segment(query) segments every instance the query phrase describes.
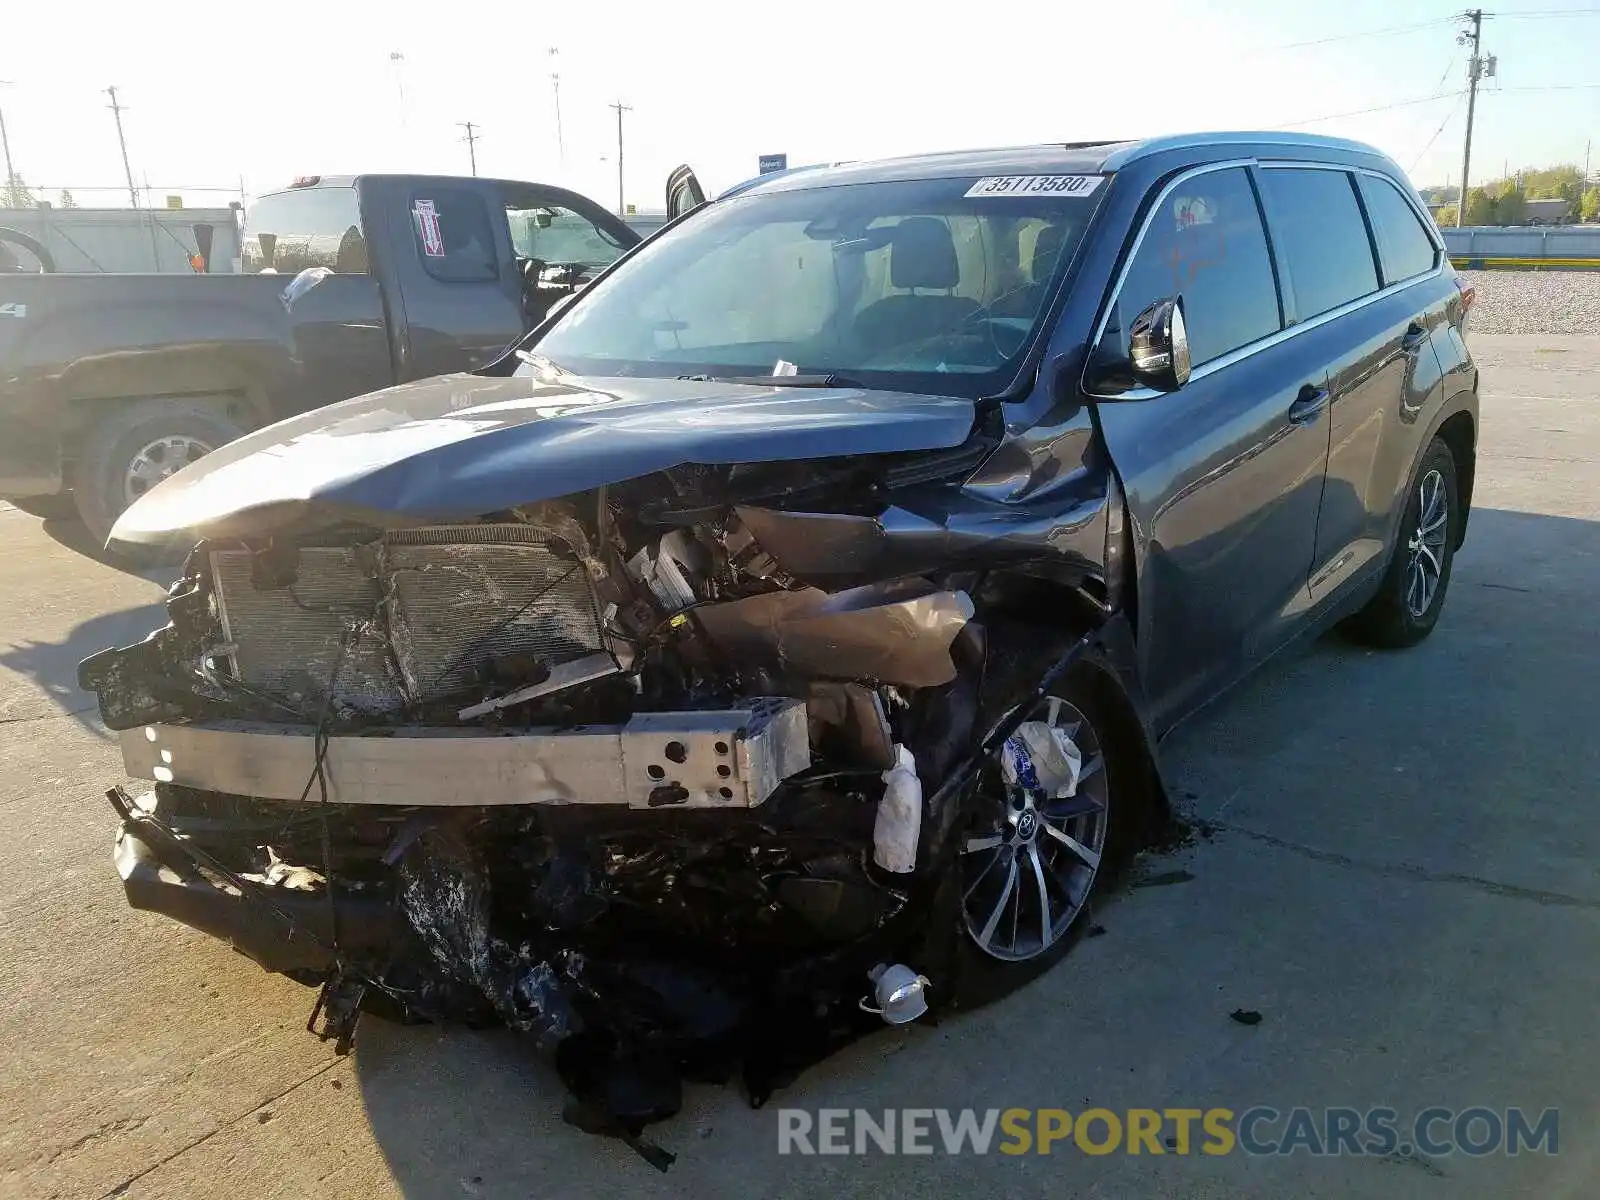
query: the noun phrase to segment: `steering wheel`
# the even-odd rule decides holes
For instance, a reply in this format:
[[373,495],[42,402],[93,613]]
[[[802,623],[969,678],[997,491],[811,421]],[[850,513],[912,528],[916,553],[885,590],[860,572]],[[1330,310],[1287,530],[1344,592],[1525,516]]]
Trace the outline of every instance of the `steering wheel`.
[[[0,227],[0,273],[53,273],[56,269],[53,258],[46,248],[31,237],[15,229]],[[10,250],[6,243],[20,246],[39,264],[36,270],[25,267]]]

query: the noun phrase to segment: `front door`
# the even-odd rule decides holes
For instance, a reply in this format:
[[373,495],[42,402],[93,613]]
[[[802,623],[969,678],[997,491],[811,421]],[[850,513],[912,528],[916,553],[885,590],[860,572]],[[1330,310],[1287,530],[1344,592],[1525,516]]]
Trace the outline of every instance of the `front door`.
[[705,193],[693,171],[688,165],[681,165],[669,175],[666,190],[666,207],[669,222],[706,203]]
[[1166,726],[1219,690],[1288,638],[1309,606],[1308,580],[1327,456],[1327,382],[1323,365],[1305,356],[1295,337],[1282,338],[1283,315],[1252,170],[1240,166],[1191,171],[1167,185],[1150,213],[1100,338],[1102,345],[1123,350],[1132,319],[1155,301],[1176,295],[1184,299],[1194,369],[1188,384],[1170,393],[1137,392],[1097,405],[1103,436],[1123,483],[1139,549],[1137,619],[1142,673],[1156,722]]

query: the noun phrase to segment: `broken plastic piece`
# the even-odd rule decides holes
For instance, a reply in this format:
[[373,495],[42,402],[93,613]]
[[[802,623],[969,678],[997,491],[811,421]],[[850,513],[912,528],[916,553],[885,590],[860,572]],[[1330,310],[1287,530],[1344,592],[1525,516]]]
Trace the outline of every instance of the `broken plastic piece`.
[[1028,721],[1022,723],[1004,744],[1001,757],[1002,776],[1008,788],[1020,788],[1030,793],[1042,793],[1046,799],[1066,798],[1075,794],[1082,766],[1081,753],[1065,729],[1042,721]]
[[693,543],[683,531],[675,531],[662,537],[655,546],[640,550],[628,563],[628,572],[647,587],[667,612],[676,613],[694,604],[697,598],[689,579],[695,573]]
[[880,964],[869,970],[869,978],[874,986],[874,995],[871,999],[863,998],[860,1002],[861,1010],[881,1016],[889,1025],[907,1024],[923,1015],[928,1009],[925,992],[930,985],[929,979],[903,964]]
[[883,774],[884,792],[879,802],[874,827],[874,861],[884,870],[896,873],[909,873],[915,868],[922,813],[922,788],[912,753],[905,746],[896,744],[896,766]]

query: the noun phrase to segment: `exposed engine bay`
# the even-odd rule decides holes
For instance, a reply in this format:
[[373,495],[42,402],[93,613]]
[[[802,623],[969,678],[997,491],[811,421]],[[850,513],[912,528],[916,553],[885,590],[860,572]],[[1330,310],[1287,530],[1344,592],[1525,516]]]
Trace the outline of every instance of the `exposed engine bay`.
[[[994,540],[996,568],[918,533],[919,549],[888,546],[882,519],[885,472],[937,480],[939,454],[709,468],[690,466],[452,525],[312,525],[281,535],[201,542],[168,595],[169,624],[139,645],[95,654],[79,670],[121,742],[128,775],[155,782],[150,795],[110,794],[124,821],[117,861],[131,901],[225,938],[261,964],[321,988],[311,1024],[347,1050],[362,1008],[405,1018],[505,1023],[551,1049],[574,1097],[569,1120],[635,1141],[643,1125],[676,1111],[682,1078],[724,1078],[738,1069],[755,1104],[803,1067],[858,1034],[952,998],[959,903],[953,865],[968,796],[1006,743],[1012,788],[1032,743],[1077,759],[1067,737],[1028,743],[1026,697],[991,694],[996,622],[1013,622],[1030,579],[1017,548]],[[1040,695],[1081,657],[1103,654],[1111,611],[1089,570],[1064,592],[1059,561],[1044,571],[1065,637],[1027,644]],[[954,566],[873,579],[869,568],[943,557]]]

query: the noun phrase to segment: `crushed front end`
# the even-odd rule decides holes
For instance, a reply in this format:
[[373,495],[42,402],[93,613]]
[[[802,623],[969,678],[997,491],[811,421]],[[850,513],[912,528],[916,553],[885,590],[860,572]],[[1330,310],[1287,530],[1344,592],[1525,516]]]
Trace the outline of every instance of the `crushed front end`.
[[756,1103],[805,1064],[881,1022],[862,1001],[885,966],[905,962],[932,979],[932,1000],[951,987],[953,845],[963,799],[1004,713],[983,710],[992,617],[1030,603],[1030,587],[1046,588],[1073,654],[1087,648],[1111,615],[1098,560],[1108,536],[1104,493],[1051,520],[999,520],[1010,511],[960,492],[976,460],[968,450],[670,471],[457,524],[370,526],[301,519],[278,535],[200,543],[168,597],[169,624],[138,645],[95,654],[79,670],[121,743],[128,775],[155,783],[146,796],[110,793],[123,821],[115,858],[130,901],[223,939],[264,966],[322,989],[312,1023],[346,1047],[362,1007],[416,1019],[504,1023],[554,1050],[583,1126],[626,1136],[676,1108],[680,1079],[742,1076]]

